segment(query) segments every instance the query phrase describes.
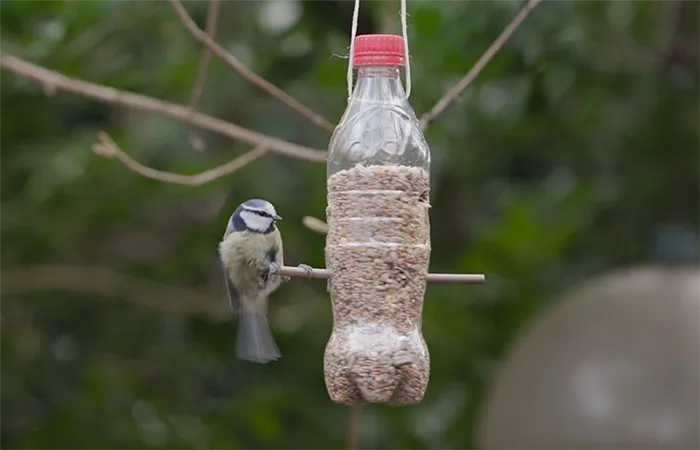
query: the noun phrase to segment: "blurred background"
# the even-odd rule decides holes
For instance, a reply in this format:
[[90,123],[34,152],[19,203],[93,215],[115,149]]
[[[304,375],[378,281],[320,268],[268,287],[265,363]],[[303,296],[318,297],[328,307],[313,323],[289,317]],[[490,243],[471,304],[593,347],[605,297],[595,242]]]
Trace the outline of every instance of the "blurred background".
[[[358,445],[364,448],[698,448],[699,286],[698,254],[699,194],[698,38],[700,3],[692,1],[543,1],[458,101],[426,131],[432,151],[432,272],[485,273],[484,286],[432,285],[425,300],[423,332],[431,353],[431,380],[423,403],[409,408],[364,407]],[[2,69],[2,316],[2,447],[7,448],[335,448],[344,447],[347,409],[328,401],[321,364],[333,321],[324,282],[294,279],[271,298],[271,322],[284,357],[279,362],[259,366],[235,359],[236,322],[228,314],[216,249],[233,207],[253,196],[271,200],[281,215],[287,263],[323,267],[324,236],[302,226],[302,216],[325,217],[325,165],[271,154],[226,177],[194,188],[148,179],[90,150],[99,131],[107,131],[126,153],[147,166],[186,175],[204,171],[245,152],[249,146],[169,119],[100,103],[43,87]],[[183,104],[189,103],[201,57],[201,46],[192,39],[168,1],[5,1],[0,4],[2,51],[66,75]],[[334,123],[343,113],[352,1],[221,1],[216,41],[259,74]],[[524,5],[522,1],[408,1],[413,83],[412,104],[420,116],[462,77]],[[315,148],[325,148],[330,135],[256,87],[213,56],[200,110],[251,129]],[[362,1],[359,33],[398,32],[398,1]],[[199,26],[204,28],[208,2],[184,3]]]

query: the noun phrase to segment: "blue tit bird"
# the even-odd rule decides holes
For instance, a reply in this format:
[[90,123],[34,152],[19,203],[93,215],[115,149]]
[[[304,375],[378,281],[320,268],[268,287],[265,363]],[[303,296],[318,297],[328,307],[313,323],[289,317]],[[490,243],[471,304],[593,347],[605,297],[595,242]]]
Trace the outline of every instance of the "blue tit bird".
[[225,233],[219,247],[219,255],[225,275],[225,283],[231,309],[240,315],[236,349],[237,357],[258,363],[266,363],[277,359],[282,356],[270,330],[267,317],[268,296],[280,286],[281,282],[289,279],[276,274],[283,264],[283,248],[281,236],[275,222],[281,219],[271,202],[259,199],[251,199],[238,206],[231,216]]

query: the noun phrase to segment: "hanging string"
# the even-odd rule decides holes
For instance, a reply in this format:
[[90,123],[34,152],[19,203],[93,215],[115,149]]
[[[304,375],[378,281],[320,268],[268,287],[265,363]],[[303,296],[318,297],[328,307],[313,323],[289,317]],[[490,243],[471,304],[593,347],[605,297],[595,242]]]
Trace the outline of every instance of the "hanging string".
[[406,6],[407,0],[401,0],[400,3],[401,7],[400,14],[401,25],[402,31],[402,35],[404,42],[405,64],[405,85],[406,97],[409,98],[411,93],[411,78],[410,61],[409,48],[407,34],[407,8]]
[[357,32],[359,13],[360,0],[355,0],[352,21],[351,32],[350,49],[349,62],[347,75],[348,102],[352,94],[353,86],[354,54],[355,40]]
[[[406,6],[407,0],[400,0],[400,16],[402,32],[402,36],[404,41],[405,65],[405,89],[407,98],[411,96],[411,77],[409,49],[407,34],[407,8]],[[354,54],[355,41],[358,25],[360,0],[355,0],[354,5],[351,29],[350,52],[347,74],[348,101],[353,93]]]

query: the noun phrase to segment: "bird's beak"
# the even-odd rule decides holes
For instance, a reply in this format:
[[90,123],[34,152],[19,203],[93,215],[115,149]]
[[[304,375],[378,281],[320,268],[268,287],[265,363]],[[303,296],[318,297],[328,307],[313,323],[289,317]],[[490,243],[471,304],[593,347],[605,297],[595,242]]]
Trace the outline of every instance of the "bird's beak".
[[278,215],[276,215],[275,214],[274,219],[280,221],[278,220],[282,220],[282,217]]

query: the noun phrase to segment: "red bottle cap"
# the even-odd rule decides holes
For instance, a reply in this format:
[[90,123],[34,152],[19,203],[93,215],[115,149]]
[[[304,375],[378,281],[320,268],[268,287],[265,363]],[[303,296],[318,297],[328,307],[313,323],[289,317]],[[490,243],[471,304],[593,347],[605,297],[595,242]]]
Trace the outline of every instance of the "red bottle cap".
[[403,66],[405,62],[404,41],[403,37],[399,35],[382,34],[357,35],[355,39],[353,61],[353,65],[357,67],[362,66]]

